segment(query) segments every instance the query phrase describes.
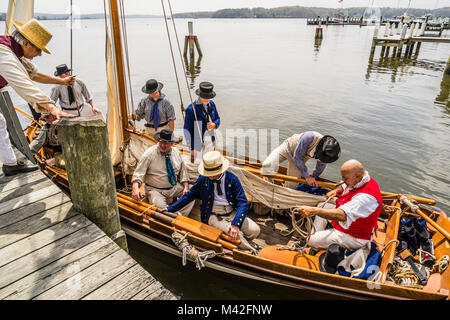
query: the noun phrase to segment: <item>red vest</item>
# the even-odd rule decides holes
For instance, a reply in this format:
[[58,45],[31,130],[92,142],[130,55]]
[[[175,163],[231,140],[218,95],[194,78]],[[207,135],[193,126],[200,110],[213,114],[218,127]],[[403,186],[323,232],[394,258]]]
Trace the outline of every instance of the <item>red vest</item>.
[[[18,58],[20,60],[23,56],[24,55],[23,50],[20,44],[15,41],[11,36],[1,35],[0,38],[0,44],[4,45],[10,48],[12,51]],[[0,74],[0,89],[6,86],[8,83]]]
[[360,239],[371,240],[372,231],[377,228],[377,220],[381,211],[382,207],[382,198],[380,190],[377,182],[373,178],[369,178],[371,179],[365,184],[362,187],[354,189],[349,192],[342,195],[336,200],[337,208],[346,203],[352,200],[353,196],[354,196],[360,193],[363,193],[371,195],[376,198],[379,204],[375,211],[371,213],[368,217],[364,218],[359,218],[351,223],[348,229],[344,229],[339,223],[338,221],[332,221],[331,223],[335,229],[348,234],[356,238]]

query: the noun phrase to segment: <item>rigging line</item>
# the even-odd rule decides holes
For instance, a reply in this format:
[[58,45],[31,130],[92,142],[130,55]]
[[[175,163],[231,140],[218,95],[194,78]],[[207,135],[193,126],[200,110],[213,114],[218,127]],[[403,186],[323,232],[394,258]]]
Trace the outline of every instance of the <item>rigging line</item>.
[[184,60],[182,56],[180,44],[177,31],[175,24],[170,0],[167,0],[168,2],[172,22],[176,38],[176,41],[179,53],[180,60],[183,67],[185,82],[186,80],[186,85],[189,95],[191,104],[193,104],[193,101],[192,96],[187,77],[187,70],[185,65]]
[[131,104],[131,113],[134,113],[135,109],[134,106],[134,102],[132,89],[131,76],[129,58],[128,48],[127,33],[126,21],[124,5],[124,0],[119,0],[119,5],[121,9],[122,15],[121,13],[122,19],[122,30],[124,42],[124,46],[126,58],[127,71],[128,75],[128,79],[130,95]]
[[[70,0],[70,75],[73,75],[73,17],[73,4],[72,0]],[[75,80],[73,86],[68,86],[70,87],[73,94],[77,108],[78,116],[81,116],[80,112],[80,108],[74,87],[75,87]]]
[[167,32],[168,39],[169,43],[170,51],[171,51],[172,61],[176,78],[181,105],[182,109],[182,114],[184,119],[183,108],[183,103],[181,91],[179,83],[178,74],[176,69],[176,65],[171,41],[170,34],[168,26],[166,13],[164,4],[164,0],[161,0],[162,7],[164,15],[164,20]]
[[[181,50],[179,43],[179,40],[176,27],[175,26],[173,14],[171,5],[170,0],[167,0],[169,5],[169,8],[173,25],[176,37],[180,60],[183,67],[184,76],[186,83],[187,89],[189,94],[190,100],[194,114],[194,117],[197,125],[198,132],[202,142],[203,144],[203,139],[199,125],[198,119],[196,113],[195,106],[192,97],[187,77],[187,72],[186,67],[184,63],[184,61],[182,57]],[[182,111],[183,119],[185,116],[183,112]],[[163,8],[164,10],[164,5]]]

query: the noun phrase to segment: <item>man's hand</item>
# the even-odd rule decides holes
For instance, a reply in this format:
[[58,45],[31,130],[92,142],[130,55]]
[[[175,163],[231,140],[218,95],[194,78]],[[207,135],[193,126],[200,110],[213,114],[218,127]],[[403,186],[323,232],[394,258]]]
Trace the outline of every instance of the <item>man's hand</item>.
[[184,187],[183,194],[184,195],[189,192],[189,185],[187,185]]
[[240,230],[237,226],[233,225],[230,225],[227,232],[229,234],[233,241],[235,241],[240,239]]
[[60,118],[65,117],[71,118],[76,116],[62,111],[59,109],[53,104],[41,104],[41,106],[48,110],[52,116],[53,115],[56,119],[54,121],[60,120]]
[[207,125],[207,129],[210,130],[214,129],[216,126],[216,124],[212,122],[208,122]]
[[194,163],[195,157],[195,150],[191,150],[190,159],[191,163]]
[[61,84],[64,85],[69,86],[73,86],[75,81],[75,77],[77,76],[71,75],[73,76],[69,76],[65,78],[60,78],[61,80]]
[[165,212],[169,210],[166,208],[158,208],[161,212]]
[[312,176],[308,176],[307,178],[306,176],[306,181],[309,186],[313,187],[317,187],[317,183],[314,177]]
[[137,201],[141,201],[144,197],[144,194],[142,193],[140,188],[138,184],[136,183],[137,184],[133,184],[132,198]]
[[92,110],[94,114],[102,114],[102,111],[94,107],[93,106]]
[[316,209],[315,207],[305,206],[300,206],[294,209],[295,211],[296,212],[300,214],[304,217],[310,217],[315,215]]
[[331,198],[329,197],[333,198],[338,196],[338,189],[333,189],[335,190],[332,190],[326,193],[326,197],[329,198]]

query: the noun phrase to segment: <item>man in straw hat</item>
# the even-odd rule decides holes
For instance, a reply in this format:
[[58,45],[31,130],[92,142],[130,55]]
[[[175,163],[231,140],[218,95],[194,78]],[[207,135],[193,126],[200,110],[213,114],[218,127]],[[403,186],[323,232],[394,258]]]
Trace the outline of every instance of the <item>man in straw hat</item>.
[[214,130],[219,128],[220,124],[220,118],[215,103],[211,99],[215,97],[214,86],[211,82],[201,82],[196,92],[198,96],[197,100],[186,108],[185,120],[184,125],[184,129],[186,140],[191,149],[191,161],[193,164],[196,157],[196,152],[200,156],[210,151],[214,150],[215,135]]
[[[139,161],[132,178],[132,197],[136,200],[141,200],[144,196],[140,188],[145,183],[145,193],[148,198],[150,203],[160,208],[166,208],[168,199],[173,198],[178,198],[189,191],[189,175],[185,164],[182,159],[178,149],[172,147],[175,141],[173,137],[173,132],[164,128],[163,130],[155,135],[155,139],[158,140],[158,144],[147,149]],[[185,216],[189,215],[195,203],[193,202],[181,208],[180,212]]]
[[189,191],[175,203],[167,208],[169,212],[175,212],[182,208],[197,198],[201,199],[201,222],[211,225],[230,235],[233,240],[241,240],[242,248],[254,250],[245,239],[244,236],[254,240],[260,233],[260,228],[254,221],[247,217],[248,209],[248,202],[243,188],[239,180],[234,174],[227,170],[229,166],[228,160],[218,151],[210,151],[203,156],[203,160],[198,169],[200,176],[196,182]]
[[[14,25],[16,29],[11,36],[0,36],[0,89],[9,85],[38,112],[54,115],[57,120],[63,117],[69,117],[72,116],[58,109],[52,100],[41,91],[32,81],[48,84],[52,84],[73,85],[75,79],[73,76],[63,79],[38,72],[37,68],[29,61],[35,57],[41,55],[42,51],[51,54],[47,47],[46,47],[52,36],[48,29],[34,18],[23,25],[17,22]],[[0,162],[3,162],[3,170],[6,175],[12,175],[21,172],[26,172],[37,170],[37,166],[19,161],[16,158],[10,143],[4,116],[0,114]]]
[[[313,187],[317,187],[317,183],[315,179],[320,176],[325,169],[328,163],[336,162],[340,155],[340,148],[339,144],[334,137],[327,135],[323,135],[314,131],[309,131],[298,134],[296,134],[287,139],[278,147],[272,151],[262,165],[262,174],[272,174],[278,172],[279,164],[288,159],[288,169],[287,174],[290,176],[305,178],[309,186]],[[317,161],[315,169],[311,176],[305,163],[311,159],[316,159]],[[292,188],[296,188],[299,183],[291,182],[287,182],[286,186]]]
[[[316,249],[326,249],[332,244],[338,244],[349,250],[356,250],[368,244],[371,240],[373,231],[377,229],[377,220],[382,208],[382,197],[378,184],[368,173],[360,162],[356,160],[348,160],[341,167],[341,174],[344,184],[326,194],[327,197],[338,197],[336,201],[336,207],[330,204],[328,208],[301,206],[295,209],[303,216],[308,217],[315,216],[314,224],[315,232],[309,239],[308,245]],[[325,229],[330,220],[333,228]]]
[[138,120],[144,119],[146,120],[144,132],[152,136],[164,129],[174,131],[174,122],[176,119],[174,107],[165,94],[161,92],[162,88],[165,86],[160,82],[154,79],[149,79],[142,88],[142,92],[147,94],[147,96],[141,100],[137,109],[130,117],[133,120]]

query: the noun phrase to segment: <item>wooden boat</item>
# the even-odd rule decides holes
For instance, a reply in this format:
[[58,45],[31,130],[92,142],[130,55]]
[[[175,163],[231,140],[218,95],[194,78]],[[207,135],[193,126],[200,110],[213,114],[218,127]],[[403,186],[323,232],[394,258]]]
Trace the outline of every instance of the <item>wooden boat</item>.
[[[320,270],[318,263],[319,256],[325,252],[300,252],[293,250],[277,250],[276,245],[292,245],[296,243],[296,233],[285,236],[278,231],[291,228],[291,218],[280,214],[260,216],[253,210],[248,214],[261,226],[261,235],[254,241],[261,249],[258,256],[240,249],[234,244],[219,237],[214,238],[201,232],[202,226],[193,224],[191,233],[187,234],[176,224],[172,223],[174,217],[168,217],[164,222],[157,218],[157,210],[145,202],[133,200],[125,187],[130,184],[130,175],[122,175],[121,162],[114,167],[116,179],[118,204],[123,228],[128,235],[169,253],[181,256],[182,254],[171,238],[176,231],[187,236],[189,242],[199,253],[211,251],[218,254],[203,262],[205,266],[227,273],[271,283],[277,286],[285,286],[327,294],[334,297],[356,299],[449,299],[450,277],[450,268],[445,269],[429,278],[429,283],[424,288],[415,288],[398,285],[390,280],[389,273],[393,268],[396,251],[396,243],[401,219],[420,215],[426,218],[428,228],[433,234],[434,254],[437,260],[450,255],[449,235],[450,231],[450,221],[446,215],[423,208],[414,213],[405,203],[400,201],[400,195],[383,193],[383,203],[386,205],[380,215],[379,227],[374,240],[379,251],[383,251],[378,281],[368,281],[327,273]],[[129,137],[140,137],[154,143],[154,139],[133,128],[128,126],[124,80],[121,41],[115,41],[119,98],[121,102],[122,124],[123,132]],[[64,170],[55,166],[52,150],[44,148],[36,155],[36,159],[44,173],[70,194],[67,175]],[[234,165],[255,175],[259,174],[260,162],[249,158],[237,159],[229,157]],[[115,39],[120,39],[120,25],[117,13],[117,0],[110,0],[112,25]],[[280,185],[287,181],[303,182],[298,178],[286,176],[286,168],[280,168],[279,172],[272,176],[274,184]],[[36,122],[32,122],[25,131],[29,140],[33,140],[39,128]],[[409,196],[419,202],[433,204],[432,200]],[[199,221],[198,208],[191,213],[190,218]],[[323,187],[334,187],[332,183],[320,182]],[[248,195],[249,201],[254,202],[252,196]]]

